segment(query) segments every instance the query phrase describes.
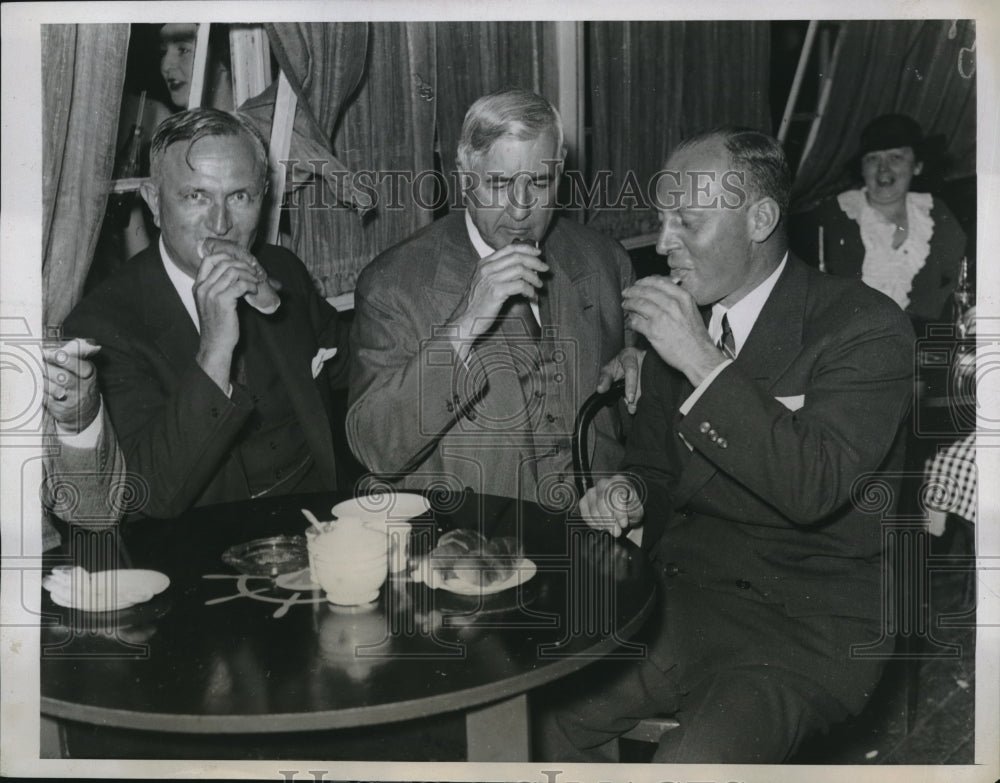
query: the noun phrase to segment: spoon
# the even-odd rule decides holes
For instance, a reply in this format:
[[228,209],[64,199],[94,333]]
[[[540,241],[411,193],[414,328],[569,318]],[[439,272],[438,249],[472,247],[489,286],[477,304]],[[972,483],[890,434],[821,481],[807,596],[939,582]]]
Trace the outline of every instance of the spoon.
[[301,512],[312,525],[321,533],[325,533],[326,531],[323,525],[313,513],[307,509],[303,508]]

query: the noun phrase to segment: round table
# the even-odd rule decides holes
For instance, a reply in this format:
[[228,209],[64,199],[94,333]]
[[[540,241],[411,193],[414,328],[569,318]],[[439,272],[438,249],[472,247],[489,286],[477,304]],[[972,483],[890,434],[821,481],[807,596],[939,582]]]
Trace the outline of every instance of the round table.
[[484,536],[515,535],[538,569],[533,578],[514,588],[489,596],[459,596],[412,581],[406,574],[389,577],[376,606],[365,611],[334,610],[320,592],[284,590],[269,578],[241,576],[220,559],[227,547],[261,537],[303,533],[307,525],[299,509],[308,508],[322,519],[345,494],[324,494],[256,500],[195,509],[174,520],[143,520],[124,527],[113,552],[114,534],[76,532],[75,560],[95,571],[114,557],[132,567],[154,569],[170,576],[170,587],[151,601],[113,614],[94,614],[54,606],[44,590],[42,611],[59,619],[42,630],[41,708],[44,715],[58,719],[157,732],[244,734],[341,729],[464,711],[469,761],[529,761],[527,692],[604,657],[638,658],[643,648],[628,641],[651,612],[656,598],[655,578],[641,551],[630,543],[590,529],[566,512],[516,500],[467,493],[431,495],[432,513],[412,521],[411,555],[428,551],[444,531],[456,528],[478,529]]

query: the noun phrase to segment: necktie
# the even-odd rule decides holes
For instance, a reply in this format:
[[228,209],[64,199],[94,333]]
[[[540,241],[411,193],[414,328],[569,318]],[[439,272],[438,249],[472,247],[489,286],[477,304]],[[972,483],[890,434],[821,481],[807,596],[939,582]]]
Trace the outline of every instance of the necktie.
[[501,311],[501,316],[511,319],[519,320],[525,333],[537,341],[541,335],[540,325],[536,319],[527,298],[521,295],[510,296]]
[[721,332],[720,339],[717,345],[725,354],[730,359],[736,359],[735,340],[729,323],[727,314],[724,314],[721,323]]

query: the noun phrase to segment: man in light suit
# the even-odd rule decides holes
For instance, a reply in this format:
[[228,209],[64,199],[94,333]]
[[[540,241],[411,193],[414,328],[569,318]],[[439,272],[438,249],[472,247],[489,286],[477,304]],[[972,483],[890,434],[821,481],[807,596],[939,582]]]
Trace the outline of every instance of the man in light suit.
[[103,347],[95,358],[104,399],[131,473],[146,483],[147,498],[142,513],[155,517],[173,517],[193,505],[336,488],[336,472],[331,427],[331,385],[345,380],[347,351],[335,310],[319,296],[304,266],[294,255],[278,247],[254,243],[268,181],[265,143],[251,124],[238,115],[210,109],[196,109],[171,116],[158,127],[151,144],[151,178],[140,190],[162,232],[159,242],[137,255],[76,307],[64,324],[66,333],[95,339]]
[[[542,753],[549,758],[607,760],[616,737],[653,713],[675,713],[681,727],[664,734],[653,760],[663,762],[780,762],[789,758],[804,737],[861,710],[880,676],[880,662],[851,656],[850,648],[880,639],[881,510],[864,504],[866,475],[879,474],[894,503],[899,484],[891,473],[901,467],[902,428],[912,392],[913,334],[906,318],[890,299],[855,281],[823,276],[788,254],[784,223],[790,180],[783,152],[776,139],[751,131],[724,129],[696,136],[679,146],[666,165],[659,196],[663,225],[656,250],[666,257],[670,276],[647,277],[625,292],[624,306],[630,326],[647,337],[653,349],[643,366],[642,393],[620,476],[599,481],[581,501],[580,511],[590,525],[639,539],[660,570],[664,597],[661,613],[649,630],[647,656],[639,665],[603,665],[587,672],[587,683],[544,720]],[[707,326],[701,308],[711,308]]]
[[[478,99],[466,114],[458,150],[466,207],[430,225],[375,259],[359,277],[351,344],[357,360],[351,378],[347,434],[356,457],[375,472],[393,475],[408,487],[448,486],[511,497],[557,502],[572,495],[571,433],[578,406],[596,387],[602,369],[631,341],[622,321],[621,292],[634,278],[626,252],[614,241],[556,214],[555,198],[565,153],[560,117],[548,101],[527,90],[508,89]],[[604,410],[596,422],[594,469],[607,470],[616,466],[621,454],[621,423],[614,411]]]

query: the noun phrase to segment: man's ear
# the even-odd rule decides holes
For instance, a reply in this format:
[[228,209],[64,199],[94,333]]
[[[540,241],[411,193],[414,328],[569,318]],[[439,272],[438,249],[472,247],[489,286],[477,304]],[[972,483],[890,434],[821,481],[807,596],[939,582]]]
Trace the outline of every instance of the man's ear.
[[924,165],[922,161],[918,161],[915,165],[913,175],[918,177],[922,173]]
[[152,213],[154,222],[157,227],[161,227],[160,221],[159,202],[159,189],[151,180],[145,180],[140,185],[139,190],[140,194]]
[[747,217],[749,233],[752,241],[759,243],[766,241],[779,225],[781,217],[781,209],[775,200],[770,197],[764,197],[750,207]]

